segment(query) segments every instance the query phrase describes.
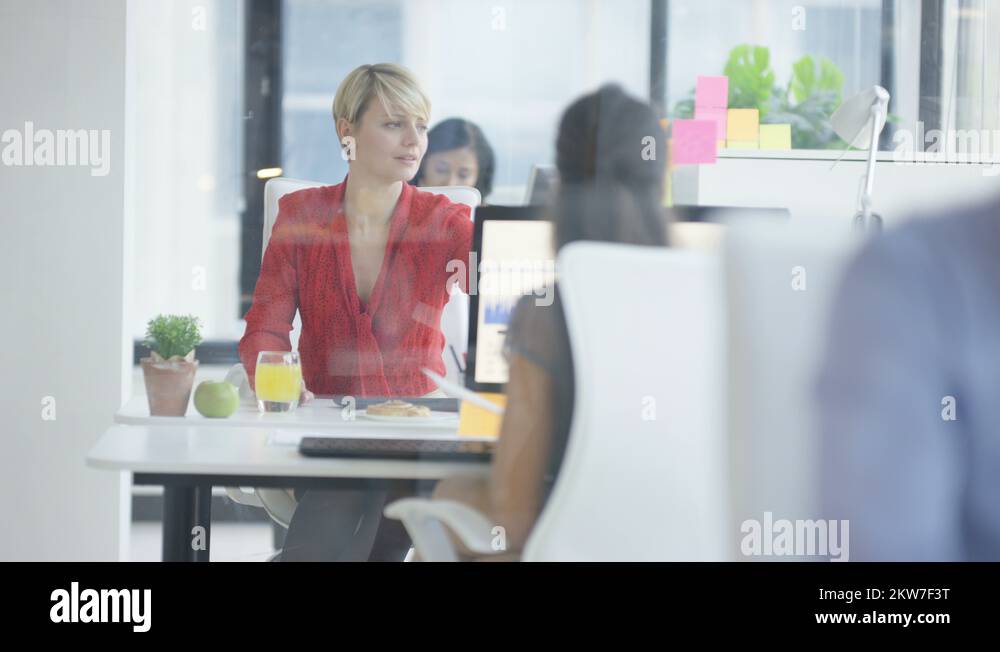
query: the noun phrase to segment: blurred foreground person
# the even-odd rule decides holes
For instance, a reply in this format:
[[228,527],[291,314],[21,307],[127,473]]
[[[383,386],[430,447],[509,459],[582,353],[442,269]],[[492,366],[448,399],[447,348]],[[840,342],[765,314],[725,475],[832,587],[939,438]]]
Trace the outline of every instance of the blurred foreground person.
[[850,559],[859,561],[1000,560],[1000,255],[1000,201],[961,214],[907,224],[870,243],[849,266],[833,309],[830,338],[818,387],[822,440],[822,489],[824,518],[850,520]]

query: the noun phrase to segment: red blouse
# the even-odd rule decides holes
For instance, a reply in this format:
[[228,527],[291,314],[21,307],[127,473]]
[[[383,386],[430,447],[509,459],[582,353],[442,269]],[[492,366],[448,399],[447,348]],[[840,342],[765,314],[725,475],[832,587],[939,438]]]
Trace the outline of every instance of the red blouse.
[[289,334],[297,308],[303,325],[298,345],[305,384],[315,394],[342,394],[356,396],[419,396],[435,390],[436,385],[419,370],[425,366],[444,376],[443,350],[445,338],[440,329],[441,312],[448,299],[448,280],[457,274],[448,268],[449,261],[460,260],[468,266],[473,227],[469,207],[450,202],[446,197],[420,191],[405,182],[391,219],[385,257],[367,305],[362,303],[356,290],[343,200],[347,181],[341,184],[292,192],[279,199],[279,212],[262,263],[251,307],[245,316],[246,330],[239,344],[239,354],[253,386],[257,355],[262,350],[291,351]]

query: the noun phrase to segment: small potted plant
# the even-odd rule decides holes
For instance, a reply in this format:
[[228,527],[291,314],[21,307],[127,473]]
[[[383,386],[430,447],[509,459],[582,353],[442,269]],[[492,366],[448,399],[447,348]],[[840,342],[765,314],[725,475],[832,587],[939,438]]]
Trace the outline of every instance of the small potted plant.
[[198,362],[195,358],[195,346],[201,342],[199,323],[195,316],[160,315],[148,322],[145,344],[150,350],[150,357],[139,360],[142,367],[150,412],[151,416],[185,416],[187,410]]

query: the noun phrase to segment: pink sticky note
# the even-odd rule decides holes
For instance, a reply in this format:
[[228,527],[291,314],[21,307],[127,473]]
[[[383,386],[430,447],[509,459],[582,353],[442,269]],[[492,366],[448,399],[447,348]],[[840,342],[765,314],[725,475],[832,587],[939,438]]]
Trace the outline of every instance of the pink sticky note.
[[699,76],[697,79],[695,105],[700,108],[724,109],[728,107],[728,77],[724,76]]
[[709,120],[715,122],[717,127],[717,140],[727,140],[728,110],[724,108],[720,109],[700,107],[696,107],[695,112],[695,120]]
[[685,165],[709,163],[714,164],[716,160],[717,150],[717,127],[715,121],[703,120],[676,120],[673,124],[672,138],[673,142],[672,151],[672,161],[674,165]]

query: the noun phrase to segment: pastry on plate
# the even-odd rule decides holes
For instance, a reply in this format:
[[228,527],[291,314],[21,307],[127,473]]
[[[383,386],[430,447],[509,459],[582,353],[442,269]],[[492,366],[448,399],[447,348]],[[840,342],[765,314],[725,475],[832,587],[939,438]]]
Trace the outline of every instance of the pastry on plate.
[[385,402],[369,406],[366,411],[366,414],[373,416],[406,417],[427,417],[431,416],[431,411],[428,407],[415,405],[408,402],[397,400],[390,400]]

